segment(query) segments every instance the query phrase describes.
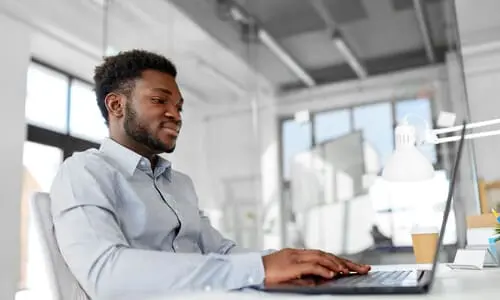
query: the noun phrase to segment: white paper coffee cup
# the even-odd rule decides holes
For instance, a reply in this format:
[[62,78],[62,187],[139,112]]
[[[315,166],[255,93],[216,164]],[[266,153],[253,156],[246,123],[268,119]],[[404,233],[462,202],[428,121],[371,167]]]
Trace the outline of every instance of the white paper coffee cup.
[[432,263],[435,255],[437,245],[439,229],[434,226],[414,226],[411,231],[412,237],[413,249],[417,265],[418,264],[428,264]]

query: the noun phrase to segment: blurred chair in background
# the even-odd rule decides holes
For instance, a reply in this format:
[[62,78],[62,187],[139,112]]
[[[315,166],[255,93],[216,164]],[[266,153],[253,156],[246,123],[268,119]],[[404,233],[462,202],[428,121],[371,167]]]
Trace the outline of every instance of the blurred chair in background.
[[479,179],[478,184],[480,205],[481,213],[485,214],[490,213],[492,208],[497,209],[495,210],[500,210],[500,180],[491,181],[487,181],[483,179]]

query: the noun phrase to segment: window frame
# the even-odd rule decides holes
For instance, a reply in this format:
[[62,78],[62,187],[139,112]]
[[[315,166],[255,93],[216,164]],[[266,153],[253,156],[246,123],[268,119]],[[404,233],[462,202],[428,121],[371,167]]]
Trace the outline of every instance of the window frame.
[[74,81],[77,80],[90,86],[95,86],[90,82],[80,77],[69,73],[61,69],[47,63],[37,58],[32,57],[31,62],[58,73],[67,77],[68,81],[66,96],[67,107],[65,133],[63,133],[39,126],[27,123],[26,122],[27,130],[26,140],[37,143],[60,148],[63,152],[63,160],[71,156],[73,152],[82,151],[91,148],[98,148],[99,144],[93,141],[77,137],[71,135],[69,129],[71,114],[70,115],[71,107],[71,87]]

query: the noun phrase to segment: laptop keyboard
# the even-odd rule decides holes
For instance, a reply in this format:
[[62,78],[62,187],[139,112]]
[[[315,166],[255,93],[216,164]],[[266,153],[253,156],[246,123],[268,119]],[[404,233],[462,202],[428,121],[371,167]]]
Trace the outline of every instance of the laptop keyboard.
[[370,273],[366,275],[352,275],[338,278],[330,283],[337,285],[348,286],[363,285],[392,285],[401,282],[416,271],[375,271]]

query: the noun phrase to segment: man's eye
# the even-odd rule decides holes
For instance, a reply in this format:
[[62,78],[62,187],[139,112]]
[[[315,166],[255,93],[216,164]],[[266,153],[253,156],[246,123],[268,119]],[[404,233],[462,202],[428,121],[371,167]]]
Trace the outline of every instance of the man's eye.
[[162,104],[166,103],[166,100],[159,98],[152,98],[152,102],[156,104]]

